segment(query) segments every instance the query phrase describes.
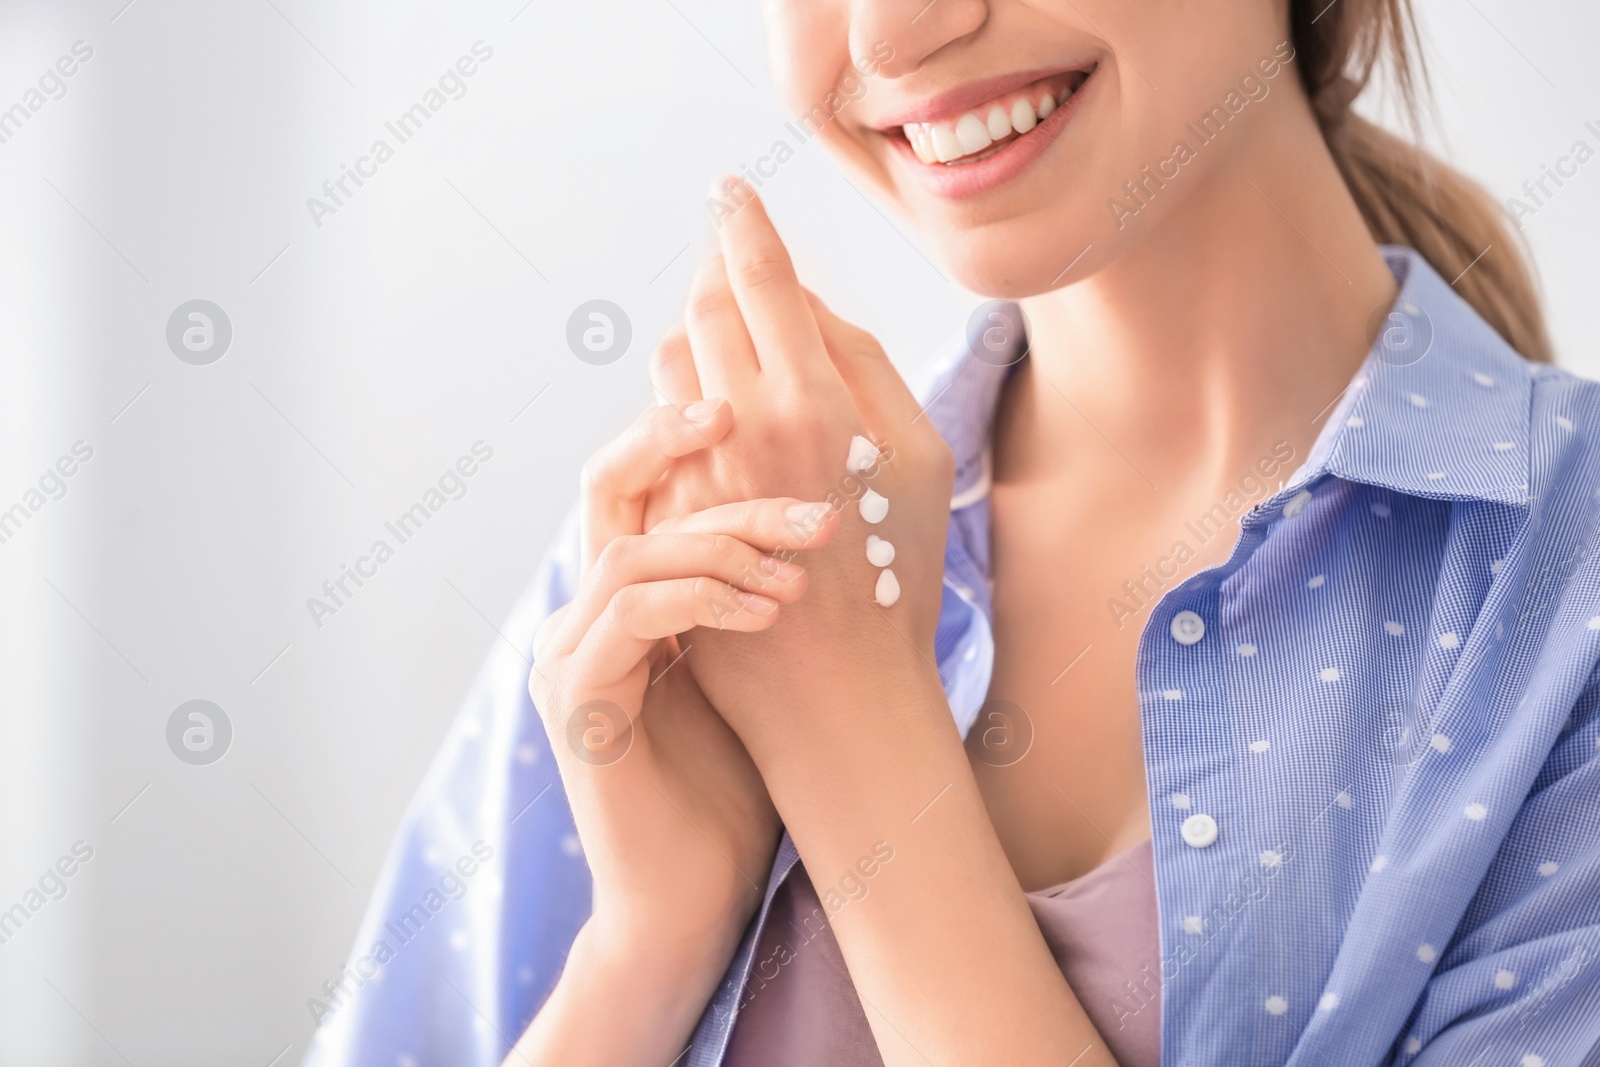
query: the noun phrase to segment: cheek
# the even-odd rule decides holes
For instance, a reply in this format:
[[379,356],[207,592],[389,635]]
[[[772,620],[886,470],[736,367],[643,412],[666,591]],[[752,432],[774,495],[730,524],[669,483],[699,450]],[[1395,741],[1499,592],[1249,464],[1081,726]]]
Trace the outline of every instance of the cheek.
[[822,101],[849,70],[849,16],[847,5],[833,0],[771,0],[766,4],[769,60],[775,89],[790,114],[803,113]]
[[1193,203],[1192,191],[1208,187],[1204,175],[1237,163],[1274,125],[1268,111],[1289,95],[1296,73],[1288,66],[1271,82],[1269,99],[1248,105],[1215,144],[1199,139],[1193,130],[1283,38],[1273,6],[1255,3],[1234,8],[1217,0],[1129,5],[1118,0],[1077,0],[1076,4],[1034,10],[1058,12],[1031,27],[1040,38],[1069,41],[1093,28],[1116,45],[1095,75],[1075,116],[1048,152],[984,209],[929,200],[912,192],[906,197],[918,215],[918,228],[927,234],[962,284],[986,296],[1020,300],[1063,284],[1063,271],[1071,264],[1071,278],[1084,278]]

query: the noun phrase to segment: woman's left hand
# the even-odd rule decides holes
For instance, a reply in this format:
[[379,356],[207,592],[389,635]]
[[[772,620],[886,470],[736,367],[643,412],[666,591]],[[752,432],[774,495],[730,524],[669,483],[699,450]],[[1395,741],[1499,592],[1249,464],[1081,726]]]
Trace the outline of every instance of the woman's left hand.
[[[762,764],[762,752],[786,748],[798,726],[816,740],[834,732],[821,717],[836,708],[837,725],[848,730],[853,701],[828,698],[872,678],[938,676],[933,660],[953,466],[951,453],[873,337],[838,318],[800,285],[786,250],[754,192],[743,186],[740,205],[718,226],[723,252],[704,263],[695,280],[683,333],[664,346],[651,370],[658,389],[671,404],[710,394],[730,400],[735,428],[716,447],[679,464],[653,492],[646,521],[734,500],[780,495],[831,502],[842,509],[840,529],[827,548],[807,552],[808,594],[767,632],[727,641],[715,633],[700,634],[689,662],[706,693]],[[892,544],[899,599],[887,608],[875,602],[880,570],[866,555],[869,534]],[[860,474],[847,469],[847,460],[853,435],[864,436],[883,449],[879,463]],[[858,503],[868,489],[888,500],[888,514],[878,523],[867,522]],[[804,547],[805,531],[797,530],[794,548]]]

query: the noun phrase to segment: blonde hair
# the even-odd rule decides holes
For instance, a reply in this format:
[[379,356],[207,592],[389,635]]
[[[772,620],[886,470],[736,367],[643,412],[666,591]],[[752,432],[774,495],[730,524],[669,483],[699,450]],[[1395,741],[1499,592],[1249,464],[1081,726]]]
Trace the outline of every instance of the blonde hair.
[[1371,79],[1380,62],[1387,61],[1404,110],[1416,126],[1419,87],[1427,87],[1410,0],[1290,0],[1290,20],[1297,67],[1328,146],[1375,240],[1410,247],[1419,252],[1514,349],[1530,361],[1551,362],[1552,352],[1531,265],[1522,242],[1501,206],[1477,183],[1418,146],[1353,113],[1352,104]]

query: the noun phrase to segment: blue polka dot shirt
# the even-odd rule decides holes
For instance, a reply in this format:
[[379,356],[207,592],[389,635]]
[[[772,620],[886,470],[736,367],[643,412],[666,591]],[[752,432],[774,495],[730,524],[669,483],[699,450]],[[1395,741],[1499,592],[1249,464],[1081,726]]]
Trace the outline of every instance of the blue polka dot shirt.
[[[1402,290],[1383,332],[1301,464],[1265,456],[1259,478],[1190,524],[1181,543],[1191,550],[1237,519],[1243,530],[1228,562],[1178,581],[1181,550],[1153,562],[1106,607],[1119,622],[1141,626],[1137,679],[1159,904],[1160,973],[1130,976],[1125,1011],[1138,1011],[1159,987],[1163,1063],[1178,1065],[1592,1067],[1600,1058],[1600,416],[1600,386],[1519,358],[1416,252],[1384,249]],[[572,595],[577,573],[576,531],[570,522],[492,651],[399,831],[347,965],[306,1004],[318,1027],[307,1065],[498,1065],[549,993],[590,904],[590,880],[539,716],[527,698],[528,652],[538,622]],[[958,466],[936,650],[952,713],[964,733],[985,703],[993,658],[988,577],[988,440],[1007,360],[961,353],[930,384],[928,413],[953,447]],[[680,1063],[712,1067],[722,1061],[767,909],[764,902]],[[769,882],[766,902],[798,861],[786,836]]]

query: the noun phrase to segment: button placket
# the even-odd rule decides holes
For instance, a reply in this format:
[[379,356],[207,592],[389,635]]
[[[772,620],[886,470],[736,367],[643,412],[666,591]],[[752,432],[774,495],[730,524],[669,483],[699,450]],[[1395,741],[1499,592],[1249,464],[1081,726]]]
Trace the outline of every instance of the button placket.
[[[1174,613],[1169,622],[1169,634],[1175,643],[1187,649],[1199,644],[1204,638],[1207,628],[1204,618],[1195,610],[1185,609]],[[1185,844],[1196,849],[1206,849],[1217,840],[1218,824],[1212,815],[1202,812],[1192,812],[1181,823],[1180,834]],[[1173,796],[1174,805],[1181,810],[1190,808],[1193,802],[1187,794],[1178,793]],[[1180,653],[1186,663],[1182,672],[1185,677],[1200,666],[1186,654]]]

